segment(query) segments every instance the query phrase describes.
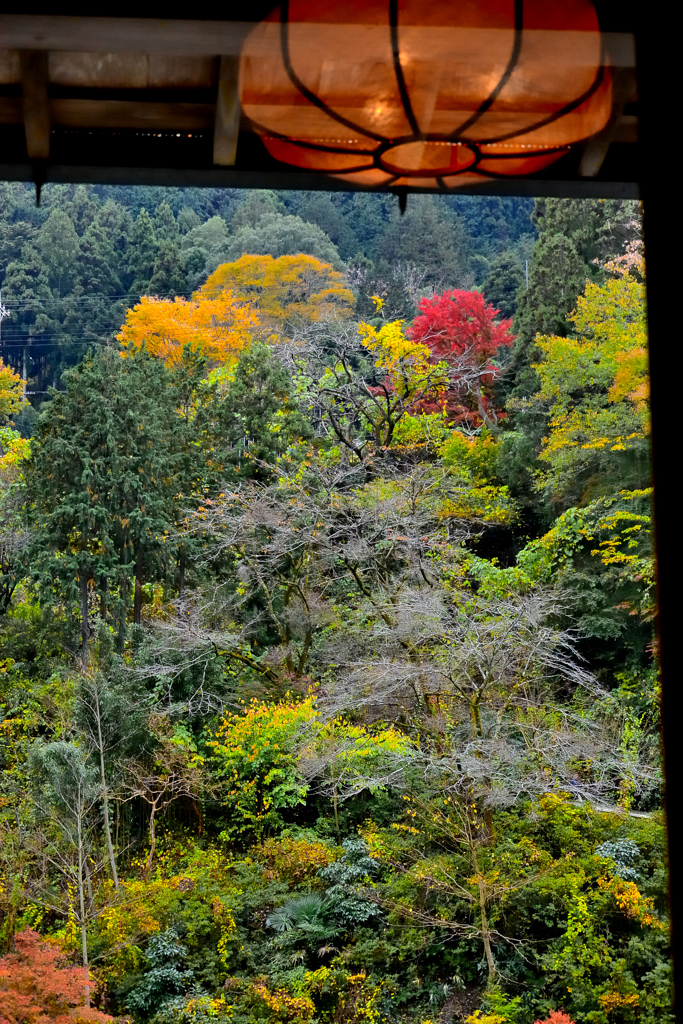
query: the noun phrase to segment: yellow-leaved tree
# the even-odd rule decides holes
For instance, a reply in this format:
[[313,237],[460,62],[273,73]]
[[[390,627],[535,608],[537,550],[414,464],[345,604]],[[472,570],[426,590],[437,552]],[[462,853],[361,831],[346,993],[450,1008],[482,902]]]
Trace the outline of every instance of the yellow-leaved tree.
[[539,337],[536,341],[544,356],[537,368],[542,386],[536,398],[550,411],[549,432],[539,457],[545,465],[544,483],[554,495],[568,494],[586,500],[597,494],[611,492],[616,482],[637,487],[649,485],[649,389],[644,294],[644,286],[633,278],[624,276],[601,286],[589,283],[570,317],[576,332],[575,337]]
[[19,374],[14,372],[11,367],[5,364],[0,357],[0,426],[7,423],[13,415],[20,411],[22,407],[28,404],[24,394],[24,382]]
[[251,304],[258,312],[263,331],[266,336],[283,337],[288,323],[298,319],[310,322],[330,318],[346,319],[352,314],[355,300],[341,273],[328,264],[313,256],[302,254],[273,257],[269,255],[244,255],[236,261],[220,265],[196,294],[202,300],[214,300],[227,292]]
[[259,327],[259,315],[254,307],[227,289],[210,298],[197,292],[190,301],[177,296],[173,300],[142,296],[140,303],[127,311],[126,319],[117,338],[127,350],[139,349],[144,345],[151,354],[163,360],[169,367],[178,364],[187,345],[196,354],[206,357],[210,366],[215,367],[235,362],[241,352],[250,345]]

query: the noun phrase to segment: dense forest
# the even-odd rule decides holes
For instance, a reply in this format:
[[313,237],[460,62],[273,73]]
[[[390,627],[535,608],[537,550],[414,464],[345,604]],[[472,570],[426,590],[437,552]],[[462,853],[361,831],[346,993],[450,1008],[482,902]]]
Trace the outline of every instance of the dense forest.
[[124,1020],[136,1024],[653,1024],[672,1019],[654,609],[644,264],[637,202],[410,196],[403,216],[393,195],[46,185],[40,208],[27,185],[2,184],[0,199],[0,1024]]

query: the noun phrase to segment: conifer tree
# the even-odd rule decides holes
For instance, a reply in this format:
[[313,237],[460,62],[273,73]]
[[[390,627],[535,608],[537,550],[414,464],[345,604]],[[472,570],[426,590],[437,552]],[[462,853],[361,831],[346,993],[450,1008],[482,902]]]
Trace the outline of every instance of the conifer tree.
[[79,249],[79,240],[70,217],[62,210],[54,208],[40,230],[37,241],[37,246],[48,271],[50,284],[57,297],[61,298],[63,292],[70,289],[76,269],[76,262]]
[[99,199],[91,186],[79,185],[75,190],[73,197],[66,210],[72,221],[78,235],[82,237],[90,225],[97,217],[100,205]]
[[500,310],[501,315],[506,318],[511,318],[516,311],[518,292],[524,282],[524,274],[523,270],[514,254],[510,252],[504,252],[492,262],[489,273],[484,283],[483,290],[487,301]]
[[184,267],[179,248],[175,242],[168,240],[163,240],[160,245],[153,270],[153,274],[148,287],[150,294],[171,297],[177,294],[183,294],[187,292],[187,280]]
[[116,260],[113,248],[99,223],[93,222],[80,240],[78,252],[78,280],[84,294],[112,297],[119,293],[122,286],[115,269]]
[[157,242],[152,221],[144,206],[135,221],[131,234],[129,251],[130,255],[129,268],[131,301],[146,292],[153,274],[157,251]]
[[111,349],[90,356],[66,375],[66,392],[56,394],[40,421],[26,473],[33,533],[30,561],[33,577],[44,600],[52,604],[55,600],[76,611],[80,617],[83,661],[88,655],[90,596],[98,599],[101,615],[118,620],[119,632],[123,637],[130,600],[130,580],[135,577],[134,620],[140,621],[143,582],[163,576],[172,551],[166,547],[166,531],[173,518],[173,505],[182,439],[179,435],[182,425],[164,364],[140,351],[124,359]]
[[[10,317],[4,321],[2,329],[3,350],[10,353],[16,366],[21,368],[22,376],[26,381],[30,373],[30,346],[40,339],[43,345],[50,340],[57,325],[54,319],[53,297],[50,289],[47,269],[38,251],[29,244],[22,247],[20,258],[9,264],[3,285],[3,302],[10,310]],[[45,359],[45,348],[41,346],[40,356]]]
[[178,234],[178,229],[175,217],[171,208],[165,199],[156,209],[154,219],[154,228],[156,237],[158,241],[175,241]]

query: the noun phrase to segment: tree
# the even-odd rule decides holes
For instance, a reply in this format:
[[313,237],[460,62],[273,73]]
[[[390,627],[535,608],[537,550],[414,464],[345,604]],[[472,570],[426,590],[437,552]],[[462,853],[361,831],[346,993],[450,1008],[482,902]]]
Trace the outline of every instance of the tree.
[[47,270],[37,250],[27,243],[22,249],[20,258],[8,264],[3,285],[3,302],[9,307],[11,315],[5,322],[3,330],[3,347],[10,350],[21,350],[22,377],[25,382],[28,378],[28,366],[30,346],[37,338],[50,339],[56,327],[54,318],[53,301]]
[[82,968],[67,966],[65,955],[54,944],[44,941],[37,932],[27,928],[15,936],[15,950],[0,958],[0,1020],[5,1024],[31,1024],[38,1021],[50,1021],[56,1024],[71,1024],[75,1015],[72,1008],[88,1006],[82,1010],[82,1017],[94,1024],[106,1024],[115,1018],[89,1007],[83,995],[89,983]]
[[163,240],[160,245],[154,265],[153,272],[149,285],[149,290],[152,294],[170,296],[179,293],[184,293],[187,289],[187,282],[179,248],[173,240]]
[[154,271],[157,251],[157,243],[152,220],[144,207],[140,211],[134,223],[130,238],[129,250],[130,256],[128,271],[128,277],[131,282],[129,288],[131,298],[144,294],[147,290]]
[[155,210],[154,223],[155,237],[161,242],[167,240],[173,242],[177,239],[178,230],[175,217],[171,208],[165,199]]
[[259,325],[258,313],[229,290],[222,290],[210,297],[198,292],[191,301],[177,296],[172,300],[143,296],[140,303],[127,311],[126,319],[117,338],[125,350],[132,353],[143,348],[152,355],[164,361],[168,367],[179,365],[186,347],[193,353],[205,357],[211,366],[220,366],[234,362],[240,351],[248,346]]
[[450,415],[455,421],[464,420],[475,426],[483,422],[489,430],[496,431],[498,427],[498,414],[494,405],[491,389],[500,371],[494,360],[501,348],[510,347],[514,340],[510,332],[511,321],[497,321],[499,311],[478,292],[446,291],[441,295],[423,299],[418,303],[419,312],[407,334],[410,339],[428,346],[434,361],[442,360],[454,370],[454,377],[450,385],[452,395],[446,395],[446,402]]
[[97,772],[90,760],[89,751],[73,742],[59,740],[46,743],[33,743],[29,758],[31,770],[32,797],[38,822],[43,830],[33,837],[37,850],[41,851],[61,879],[61,890],[55,891],[49,883],[36,893],[39,902],[54,911],[72,914],[80,929],[82,965],[85,970],[85,1003],[90,1006],[88,935],[88,924],[97,913],[93,898],[91,862],[97,868],[93,860],[92,813],[101,795],[97,780]]
[[77,268],[78,280],[83,294],[106,298],[114,298],[120,291],[122,286],[115,269],[116,261],[114,251],[101,226],[95,221],[88,228],[80,240],[78,248]]
[[572,240],[563,234],[554,234],[546,237],[541,236],[535,247],[529,270],[529,291],[521,290],[514,326],[528,347],[538,333],[566,335],[568,329],[567,316],[574,307],[577,297],[585,288],[587,276],[586,264],[580,257]]
[[384,231],[375,244],[376,255],[391,265],[407,263],[418,267],[426,272],[425,283],[435,289],[461,287],[468,284],[467,263],[466,256],[468,245],[462,225],[457,216],[447,209],[440,208],[433,197],[424,195],[410,196],[405,214],[401,216],[398,210],[394,210]]
[[513,318],[517,307],[517,295],[524,282],[524,271],[515,255],[509,251],[502,254],[493,261],[483,286],[483,292],[488,302],[499,310],[503,318]]
[[[342,330],[330,331],[326,324],[321,325],[325,346],[334,354],[334,362],[328,359],[321,375],[310,390],[310,400],[317,412],[317,418],[326,424],[331,436],[346,449],[346,456],[363,462],[392,444],[396,428],[410,410],[419,409],[421,404],[438,403],[448,387],[448,373],[445,363],[432,361],[429,347],[404,336],[402,321],[380,322],[380,328],[367,323],[345,325]],[[317,349],[322,347],[319,341],[314,344]]]
[[354,302],[352,291],[345,285],[343,275],[329,264],[309,255],[283,256],[276,259],[269,255],[244,255],[234,262],[222,264],[212,273],[198,293],[200,298],[215,299],[224,293],[232,293],[236,299],[249,302],[257,309],[264,333],[281,339],[289,323],[349,318]]
[[[28,457],[31,444],[10,427],[0,427],[0,615],[7,613],[15,589],[24,575],[23,555],[28,539],[22,513],[24,501],[24,483],[21,469],[24,459]],[[15,390],[20,379],[18,375],[10,374],[14,380],[11,385]],[[3,367],[0,360],[0,388]],[[0,409],[2,406],[2,393],[0,389]]]
[[232,231],[238,231],[244,227],[254,228],[268,214],[283,215],[287,213],[287,209],[272,190],[254,190],[246,193],[243,199],[236,208],[230,220]]
[[76,271],[76,262],[79,250],[79,240],[70,217],[63,210],[53,209],[41,229],[37,241],[38,247],[49,273],[51,287],[60,299],[64,290],[69,291]]
[[0,425],[5,425],[11,421],[11,417],[20,411],[27,403],[23,393],[23,382],[21,376],[13,371],[11,367],[5,364],[0,357]]
[[297,750],[306,729],[316,716],[312,697],[298,703],[286,701],[273,705],[254,700],[241,714],[228,714],[221,721],[214,736],[209,742],[212,772],[222,788],[221,797],[223,803],[232,810],[233,819],[225,834],[231,837],[244,833],[260,838],[282,822],[281,812],[304,803],[308,787],[297,766]]
[[82,237],[98,215],[100,208],[100,201],[92,186],[78,185],[75,189],[71,198],[66,204],[66,211],[72,221],[78,236]]
[[227,241],[219,261],[238,261],[244,254],[269,255],[276,259],[287,255],[308,254],[330,264],[337,270],[342,270],[342,263],[336,247],[320,227],[314,224],[307,223],[296,216],[271,213],[262,216],[254,227],[243,226]]
[[124,800],[141,799],[150,807],[149,830],[150,845],[143,872],[144,881],[149,881],[156,847],[156,815],[182,796],[197,801],[201,792],[205,787],[201,760],[196,751],[184,743],[182,738],[173,734],[169,720],[163,716],[151,715],[148,725],[156,741],[153,751],[145,760],[121,762],[121,787],[126,794]]
[[536,339],[543,358],[535,367],[541,386],[534,400],[550,410],[549,433],[543,445],[539,460],[546,466],[545,483],[558,499],[567,494],[577,500],[587,486],[592,492],[612,493],[627,483],[636,488],[648,487],[649,481],[647,451],[649,428],[647,349],[643,285],[628,276],[601,286],[587,283],[585,295],[578,298],[576,308],[569,318],[579,336],[572,338],[547,336]]
[[195,427],[207,450],[207,461],[217,482],[221,478],[232,483],[242,479],[268,480],[272,474],[271,467],[290,446],[311,435],[311,426],[295,402],[290,372],[277,359],[270,347],[260,341],[241,353],[230,382],[218,386],[213,401],[204,403],[197,411]]
[[164,364],[143,352],[133,352],[124,360],[117,352],[106,350],[88,358],[66,377],[66,392],[56,395],[43,416],[26,470],[32,528],[32,569],[43,599],[52,603],[57,595],[70,607],[77,600],[81,622],[81,659],[87,665],[89,636],[89,596],[92,590],[99,596],[101,610],[118,618],[121,644],[125,630],[131,575],[135,580],[133,622],[140,622],[143,581],[163,575],[168,554],[167,531],[174,521],[175,472],[179,469],[183,423],[176,410],[174,393]]

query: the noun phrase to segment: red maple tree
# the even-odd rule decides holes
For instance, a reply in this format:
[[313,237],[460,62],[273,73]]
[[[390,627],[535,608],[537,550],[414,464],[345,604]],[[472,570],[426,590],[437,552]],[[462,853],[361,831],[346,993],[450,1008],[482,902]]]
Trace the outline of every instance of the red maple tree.
[[510,330],[513,321],[508,319],[498,320],[499,310],[485,300],[482,294],[476,291],[448,290],[439,295],[422,299],[418,304],[419,313],[406,333],[411,340],[423,343],[429,347],[435,362],[444,361],[450,367],[450,386],[441,404],[452,422],[466,422],[471,426],[478,426],[483,422],[489,429],[496,430],[501,412],[495,406],[493,400],[493,384],[501,372],[492,360],[500,349],[511,346],[515,339]]
[[70,1024],[82,1020],[96,1024],[107,1024],[115,1019],[86,1005],[87,971],[82,967],[66,967],[66,958],[59,949],[43,940],[37,932],[27,929],[15,935],[15,951],[0,958],[0,1024]]

